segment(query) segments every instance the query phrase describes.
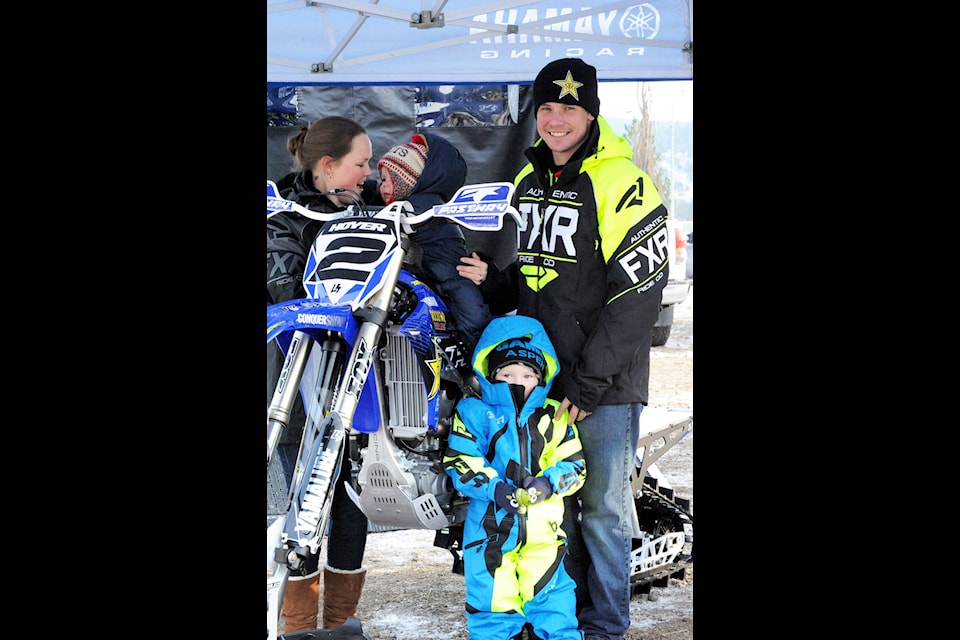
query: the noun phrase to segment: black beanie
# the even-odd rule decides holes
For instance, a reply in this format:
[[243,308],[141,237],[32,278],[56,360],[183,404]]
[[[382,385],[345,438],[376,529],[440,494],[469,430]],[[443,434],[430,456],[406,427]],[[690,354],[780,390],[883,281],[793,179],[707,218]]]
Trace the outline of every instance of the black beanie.
[[533,84],[534,100],[534,113],[544,102],[556,102],[581,106],[589,113],[595,117],[599,114],[600,102],[598,94],[597,73],[596,68],[577,58],[565,58],[551,62],[541,69]]
[[543,384],[543,373],[545,366],[545,359],[541,352],[528,346],[528,340],[524,338],[515,338],[502,341],[488,354],[488,380],[494,381],[497,370],[507,365],[518,363],[528,366],[537,373],[541,384]]

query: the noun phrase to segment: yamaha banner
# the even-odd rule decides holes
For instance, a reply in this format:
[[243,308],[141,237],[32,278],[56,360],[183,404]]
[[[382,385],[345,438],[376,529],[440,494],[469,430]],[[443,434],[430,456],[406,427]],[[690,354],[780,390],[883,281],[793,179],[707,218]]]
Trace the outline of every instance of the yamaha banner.
[[684,80],[693,78],[693,0],[654,0],[647,2],[566,1],[484,3],[450,0],[436,16],[419,0],[383,0],[377,3],[358,0],[311,1],[267,0],[267,84],[276,86],[426,84],[530,84],[546,62],[563,57],[579,57],[597,68],[600,81],[635,80]]

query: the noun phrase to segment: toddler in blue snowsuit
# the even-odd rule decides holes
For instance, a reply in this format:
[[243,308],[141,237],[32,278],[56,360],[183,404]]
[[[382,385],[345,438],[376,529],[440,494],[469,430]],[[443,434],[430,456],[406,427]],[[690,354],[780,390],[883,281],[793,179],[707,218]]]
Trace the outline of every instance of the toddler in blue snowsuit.
[[587,475],[576,425],[567,425],[566,415],[554,416],[559,402],[546,398],[560,363],[540,321],[526,316],[508,316],[492,319],[480,337],[472,360],[483,398],[465,398],[459,402],[443,463],[457,489],[470,499],[464,525],[463,556],[466,587],[466,620],[472,640],[509,639],[517,637],[528,622],[537,636],[554,640],[582,640],[575,611],[575,584],[564,568],[566,537],[561,527],[564,510],[563,498],[578,491]]

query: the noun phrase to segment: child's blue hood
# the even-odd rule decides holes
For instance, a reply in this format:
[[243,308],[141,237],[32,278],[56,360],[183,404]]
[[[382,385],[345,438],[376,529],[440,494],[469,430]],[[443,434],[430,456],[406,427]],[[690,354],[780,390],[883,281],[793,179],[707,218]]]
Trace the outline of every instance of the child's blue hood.
[[487,398],[493,384],[489,381],[488,356],[495,346],[506,340],[516,338],[529,338],[528,347],[540,351],[546,360],[543,375],[543,390],[545,396],[559,371],[559,360],[542,324],[535,318],[519,315],[494,318],[485,328],[478,341],[474,354],[472,365],[479,380],[484,397]]

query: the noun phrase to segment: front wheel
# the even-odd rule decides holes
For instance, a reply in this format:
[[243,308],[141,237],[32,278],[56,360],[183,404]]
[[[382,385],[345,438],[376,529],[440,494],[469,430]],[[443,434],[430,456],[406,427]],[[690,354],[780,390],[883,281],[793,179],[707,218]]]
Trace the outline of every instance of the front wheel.
[[651,346],[664,346],[669,338],[673,322],[674,314],[674,305],[670,305],[665,307],[661,308],[655,325],[653,329]]
[[653,329],[653,333],[652,346],[664,346],[668,340],[671,330],[672,325],[668,325],[666,326],[655,326]]
[[[282,463],[280,446],[268,462],[267,601],[267,639],[276,637],[288,575],[307,566],[311,558],[319,555],[321,542],[326,528],[336,481],[342,464],[350,464],[344,453],[344,428],[337,414],[331,411],[345,363],[345,345],[332,336],[312,349],[303,375],[287,381],[302,392],[309,389],[307,397],[296,397],[296,402],[306,404],[306,422],[303,426],[300,443],[290,443],[291,464]],[[317,637],[367,638],[359,635],[330,635]]]
[[355,617],[349,617],[341,627],[332,630],[320,629],[305,630],[279,636],[277,640],[371,640],[370,636],[363,632],[361,622]]
[[281,462],[279,451],[271,459],[268,465],[267,472],[267,524],[268,528],[276,518],[284,515],[287,509],[288,503],[288,487]]

